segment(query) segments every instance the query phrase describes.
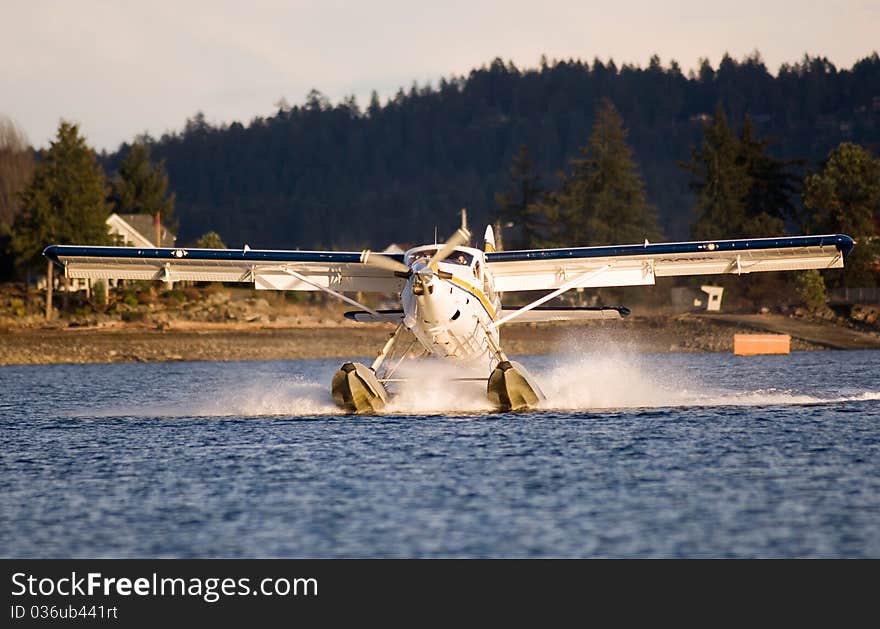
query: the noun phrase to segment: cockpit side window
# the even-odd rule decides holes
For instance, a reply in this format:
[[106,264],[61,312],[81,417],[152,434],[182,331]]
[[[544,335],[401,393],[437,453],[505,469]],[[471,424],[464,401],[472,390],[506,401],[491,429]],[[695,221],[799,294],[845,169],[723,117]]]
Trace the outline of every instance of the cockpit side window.
[[458,251],[454,251],[447,259],[447,261],[456,264],[468,266],[472,263],[473,257],[469,254],[464,252]]

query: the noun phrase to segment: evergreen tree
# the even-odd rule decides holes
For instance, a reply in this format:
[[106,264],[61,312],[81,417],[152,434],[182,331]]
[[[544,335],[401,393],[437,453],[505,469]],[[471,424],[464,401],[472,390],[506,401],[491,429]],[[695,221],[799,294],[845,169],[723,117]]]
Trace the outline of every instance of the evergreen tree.
[[647,202],[643,183],[629,147],[626,142],[627,133],[620,116],[612,103],[606,99],[600,104],[588,143],[580,149],[580,157],[570,160],[571,173],[563,182],[561,190],[550,198],[549,205],[557,205],[558,211],[549,213],[558,218],[560,231],[556,239],[560,244],[593,245],[639,243],[646,239],[655,240],[661,237],[654,210]]
[[94,150],[87,146],[76,125],[62,120],[56,137],[50,144],[49,149],[41,151],[32,182],[21,194],[21,211],[14,222],[11,248],[19,268],[42,266],[45,262],[41,255],[44,248],[51,244],[107,244],[109,240],[105,221],[110,212],[107,202],[108,187],[103,169],[97,164]]
[[794,281],[797,295],[808,309],[812,311],[816,311],[825,307],[827,303],[827,294],[824,279],[819,270],[814,269],[798,272],[795,276]]
[[694,209],[697,219],[692,228],[692,236],[697,239],[710,240],[740,237],[744,235],[746,219],[746,200],[752,185],[747,165],[741,157],[740,142],[728,124],[724,107],[719,102],[712,122],[704,127],[704,138],[700,147],[692,149],[692,161],[680,165],[697,178],[689,186],[698,195]]
[[226,246],[217,232],[213,231],[209,231],[201,236],[197,241],[195,246],[199,248],[216,249],[226,249]]
[[[501,193],[496,194],[496,207],[493,218],[495,225],[496,239],[500,239],[502,233],[509,234],[504,244],[510,249],[538,247],[541,240],[541,234],[546,233],[548,227],[538,208],[538,203],[542,200],[543,192],[540,182],[540,177],[535,171],[535,167],[526,145],[521,145],[518,152],[513,157],[509,171],[509,181],[506,189]],[[509,225],[510,229],[506,233],[502,230]],[[502,240],[497,240],[500,248]]]
[[33,152],[23,131],[7,117],[0,115],[0,279],[9,279],[14,271],[13,258],[9,253],[12,226],[21,209],[20,193],[31,181],[34,169],[34,161]]
[[874,286],[877,282],[877,273],[872,270],[880,254],[880,240],[878,230],[880,219],[880,159],[874,157],[864,148],[856,144],[844,142],[831,151],[821,173],[809,175],[805,183],[804,206],[813,212],[812,229],[818,233],[844,233],[853,237],[858,243],[847,261],[847,268],[843,276],[843,284],[847,286]]
[[367,110],[368,115],[372,117],[378,116],[381,112],[381,106],[377,91],[372,89],[371,93],[370,100]]
[[25,134],[12,120],[4,116],[0,116],[0,237],[10,229],[19,210],[20,206],[19,194],[29,183],[33,174],[34,166],[33,153]]
[[[757,138],[752,117],[746,115],[740,139],[740,159],[750,180],[750,187],[745,199],[746,213],[752,225],[770,222],[770,219],[780,219],[772,223],[780,226],[780,234],[782,225],[785,220],[795,220],[800,218],[795,200],[801,191],[801,178],[794,170],[803,167],[804,160],[786,160],[778,159],[768,154],[768,148],[776,141],[771,138]],[[774,234],[757,232],[753,235],[765,235],[769,236]],[[803,225],[799,225],[802,232]]]
[[719,103],[713,122],[704,128],[704,141],[700,147],[692,150],[693,161],[680,165],[696,177],[690,187],[698,194],[695,209],[698,217],[692,229],[692,236],[702,239],[740,238],[770,236],[785,233],[785,220],[799,219],[795,198],[800,189],[799,179],[794,169],[802,165],[804,160],[781,160],[768,154],[768,148],[773,142],[772,138],[758,138],[750,116],[745,117],[742,133],[737,137],[729,125],[723,108]]
[[145,214],[155,215],[159,213],[164,224],[172,224],[175,200],[174,193],[168,194],[168,177],[166,173],[164,160],[154,165],[150,160],[150,149],[145,143],[134,143],[126,155],[111,183],[112,190],[111,195],[114,211],[118,213]]

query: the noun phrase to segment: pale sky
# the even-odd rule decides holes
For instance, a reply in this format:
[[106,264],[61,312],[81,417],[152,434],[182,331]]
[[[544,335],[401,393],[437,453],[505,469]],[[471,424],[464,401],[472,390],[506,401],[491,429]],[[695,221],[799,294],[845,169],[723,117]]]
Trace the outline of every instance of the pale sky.
[[805,53],[826,56],[841,68],[880,49],[880,0],[813,1],[809,0],[666,1],[590,0],[449,0],[430,2],[383,0],[344,2],[333,0],[174,0],[0,0],[0,113],[11,117],[38,147],[46,146],[62,118],[78,122],[90,145],[109,150],[145,131],[158,138],[164,132],[182,129],[186,119],[201,110],[211,123],[242,121],[273,114],[282,96],[291,104],[303,103],[307,91],[316,87],[334,102],[354,93],[363,109],[373,88],[384,100],[401,88],[464,73],[497,57],[514,61],[520,68],[537,66],[541,53],[553,58],[599,59],[645,66],[655,52],[666,65],[675,58],[686,72],[706,56],[715,66],[726,51],[739,60],[757,48],[774,74],[781,63],[799,61]]

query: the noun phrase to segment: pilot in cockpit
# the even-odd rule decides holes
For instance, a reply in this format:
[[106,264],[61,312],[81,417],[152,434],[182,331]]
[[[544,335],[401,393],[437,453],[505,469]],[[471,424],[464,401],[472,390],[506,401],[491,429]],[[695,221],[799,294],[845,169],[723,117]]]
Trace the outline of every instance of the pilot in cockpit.
[[412,262],[412,266],[419,263],[426,264],[430,261],[430,257],[429,252],[419,252],[416,256]]

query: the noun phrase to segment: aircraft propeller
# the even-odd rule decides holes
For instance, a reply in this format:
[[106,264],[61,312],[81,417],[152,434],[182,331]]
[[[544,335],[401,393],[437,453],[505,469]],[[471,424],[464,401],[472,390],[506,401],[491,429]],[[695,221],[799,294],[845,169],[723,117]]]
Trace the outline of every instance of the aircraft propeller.
[[387,256],[367,250],[364,250],[361,254],[361,262],[365,264],[391,271],[397,274],[407,277],[411,276],[411,268],[404,264]]
[[[470,233],[467,229],[462,227],[457,230],[432,257],[424,269],[418,274],[424,276],[435,274],[442,278],[448,279],[452,274],[438,270],[437,265],[454,252],[455,248],[470,241]],[[408,278],[412,276],[413,271],[410,267],[387,256],[367,250],[363,250],[360,259],[362,263],[394,272],[396,276]]]
[[433,270],[437,271],[437,265],[453,253],[455,248],[470,241],[470,232],[464,227],[460,227],[434,255],[427,265]]

